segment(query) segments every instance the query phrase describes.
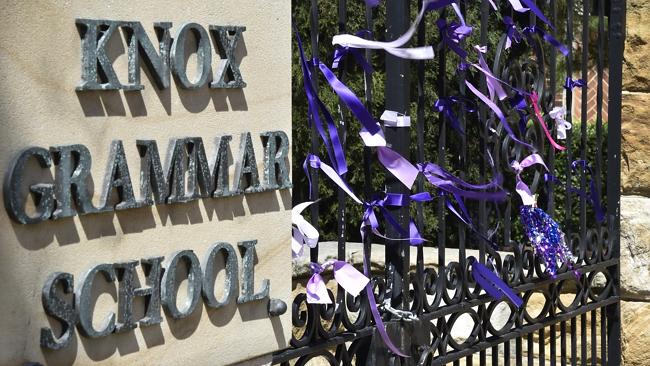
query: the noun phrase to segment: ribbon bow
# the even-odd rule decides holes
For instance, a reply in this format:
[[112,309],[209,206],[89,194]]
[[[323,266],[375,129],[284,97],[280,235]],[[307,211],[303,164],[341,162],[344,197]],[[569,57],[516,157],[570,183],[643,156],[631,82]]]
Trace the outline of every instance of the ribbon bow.
[[[348,46],[340,46],[335,49],[333,57],[332,69],[337,69],[340,63],[347,55],[351,54],[355,59],[359,65],[363,68],[365,72],[369,74],[374,71],[373,67],[367,61],[364,56],[359,50],[359,49]],[[368,35],[372,33],[367,30],[361,30],[355,34],[360,37],[367,34]]]
[[338,260],[329,260],[321,265],[317,263],[309,263],[313,273],[306,286],[307,302],[311,304],[331,304],[332,302],[329,296],[325,282],[321,275],[322,272],[329,267],[333,267],[334,277],[338,284],[347,292],[355,297],[359,295],[360,291],[364,289],[369,282],[369,278],[365,276],[350,264],[344,261]]
[[520,162],[515,160],[511,162],[511,168],[515,171],[516,175],[516,190],[522,199],[523,205],[532,206],[536,203],[534,198],[527,184],[523,182],[521,178],[521,174],[525,168],[529,167],[536,164],[541,164],[548,172],[548,169],[545,164],[542,157],[538,154],[531,154]]
[[441,36],[441,44],[445,45],[458,55],[462,59],[466,59],[468,53],[458,45],[460,42],[471,34],[473,30],[471,26],[466,25],[453,21],[449,23],[445,18],[440,18],[435,22],[438,28]]
[[575,80],[568,76],[567,76],[565,80],[565,84],[562,86],[567,90],[571,90],[576,87],[580,87],[581,88],[586,87],[586,82],[582,79],[575,79]]
[[332,44],[355,48],[372,49],[382,49],[387,52],[400,58],[421,60],[434,58],[433,48],[429,46],[410,48],[402,48],[413,36],[424,15],[427,11],[439,9],[451,4],[456,0],[423,0],[423,5],[415,20],[404,34],[392,41],[388,42],[384,42],[368,40],[355,35],[345,34],[335,35],[332,39]]
[[292,249],[293,257],[298,257],[302,255],[304,246],[305,245],[311,248],[315,248],[318,245],[319,233],[314,226],[313,226],[301,215],[302,211],[315,202],[304,202],[297,205],[292,209],[291,217],[292,219]]
[[[425,241],[420,234],[414,221],[410,218],[409,225],[409,233],[405,231],[387,209],[386,206],[407,207],[411,200],[419,202],[431,201],[433,199],[428,192],[423,192],[408,196],[404,194],[388,193],[382,198],[375,194],[369,202],[363,202],[364,211],[361,228],[361,233],[362,239],[365,235],[364,227],[369,226],[373,234],[382,238],[390,240],[409,240],[411,245],[417,245],[421,244]],[[379,232],[379,223],[374,209],[378,209],[384,218],[391,226],[397,230],[404,239],[400,239],[390,238],[385,236]]]
[[557,139],[566,139],[566,130],[570,129],[572,128],[572,124],[565,120],[564,117],[566,114],[566,108],[562,107],[558,107],[556,106],[548,113],[550,117],[556,121]]

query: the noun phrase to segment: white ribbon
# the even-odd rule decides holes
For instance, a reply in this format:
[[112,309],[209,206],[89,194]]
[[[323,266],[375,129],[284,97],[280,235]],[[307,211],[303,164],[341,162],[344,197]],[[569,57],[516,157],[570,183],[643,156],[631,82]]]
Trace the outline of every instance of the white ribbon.
[[381,116],[380,119],[385,122],[385,126],[396,127],[410,127],[411,123],[410,121],[410,117],[395,111],[385,110]]
[[292,250],[294,258],[302,256],[304,244],[311,248],[315,248],[317,246],[319,237],[319,232],[301,215],[302,211],[315,202],[308,201],[297,205],[292,210],[291,216],[293,228],[292,229]]
[[562,140],[566,139],[566,130],[571,129],[573,125],[564,119],[566,113],[566,108],[562,107],[555,107],[547,114],[556,121],[557,138]]
[[382,49],[387,52],[401,58],[418,60],[433,59],[434,55],[433,47],[429,46],[412,48],[400,48],[410,40],[414,34],[420,22],[424,16],[428,3],[433,0],[425,0],[421,9],[415,20],[407,31],[401,36],[394,41],[384,42],[368,40],[354,35],[348,34],[335,35],[332,40],[332,45],[340,45],[344,47],[371,49]]

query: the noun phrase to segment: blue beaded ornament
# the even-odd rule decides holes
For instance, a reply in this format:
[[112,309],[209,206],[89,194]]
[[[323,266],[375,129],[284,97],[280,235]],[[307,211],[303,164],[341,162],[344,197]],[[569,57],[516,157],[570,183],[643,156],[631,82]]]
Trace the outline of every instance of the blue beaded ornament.
[[[561,230],[558,223],[552,219],[549,215],[540,208],[530,205],[521,205],[520,212],[521,221],[527,236],[535,249],[536,254],[543,258],[546,267],[546,271],[550,274],[552,278],[555,278],[562,262],[568,266],[569,270],[573,270],[573,263],[575,259],[565,241],[565,235]],[[576,277],[578,276],[576,271]]]

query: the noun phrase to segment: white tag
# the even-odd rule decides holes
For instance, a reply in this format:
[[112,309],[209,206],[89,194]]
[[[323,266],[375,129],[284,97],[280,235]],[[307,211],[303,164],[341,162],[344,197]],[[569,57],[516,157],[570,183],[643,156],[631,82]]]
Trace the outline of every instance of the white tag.
[[385,122],[385,126],[394,127],[410,127],[410,117],[399,113],[394,111],[385,110],[381,116],[380,119]]

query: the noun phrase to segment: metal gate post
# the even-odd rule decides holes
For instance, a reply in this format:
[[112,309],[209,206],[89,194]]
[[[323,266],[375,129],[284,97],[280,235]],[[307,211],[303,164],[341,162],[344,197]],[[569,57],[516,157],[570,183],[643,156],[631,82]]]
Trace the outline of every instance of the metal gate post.
[[[387,295],[391,300],[391,305],[396,308],[408,309],[409,267],[409,241],[388,241],[385,246]],[[385,109],[408,115],[410,103],[410,61],[386,53]],[[386,29],[385,40],[390,41],[396,39],[410,27],[410,0],[387,0],[386,5]],[[408,127],[385,127],[385,134],[388,146],[403,156],[409,159],[410,132]],[[410,353],[410,335],[401,322],[393,322],[388,327],[389,333],[397,345],[406,353]],[[386,172],[386,192],[409,194],[409,190],[389,172]],[[389,209],[404,231],[408,233],[409,208],[405,207]],[[387,236],[394,238],[400,237],[400,233],[389,225],[385,225]]]
[[[607,174],[608,178],[607,189],[608,220],[609,238],[613,240],[612,249],[612,258],[620,259],[620,187],[621,147],[622,63],[625,38],[625,22],[626,0],[611,0],[609,19],[609,76],[608,131]],[[621,365],[621,338],[620,301],[606,307],[607,345],[607,365]],[[611,278],[614,283],[616,295],[620,297],[620,261],[617,265],[609,268]]]

